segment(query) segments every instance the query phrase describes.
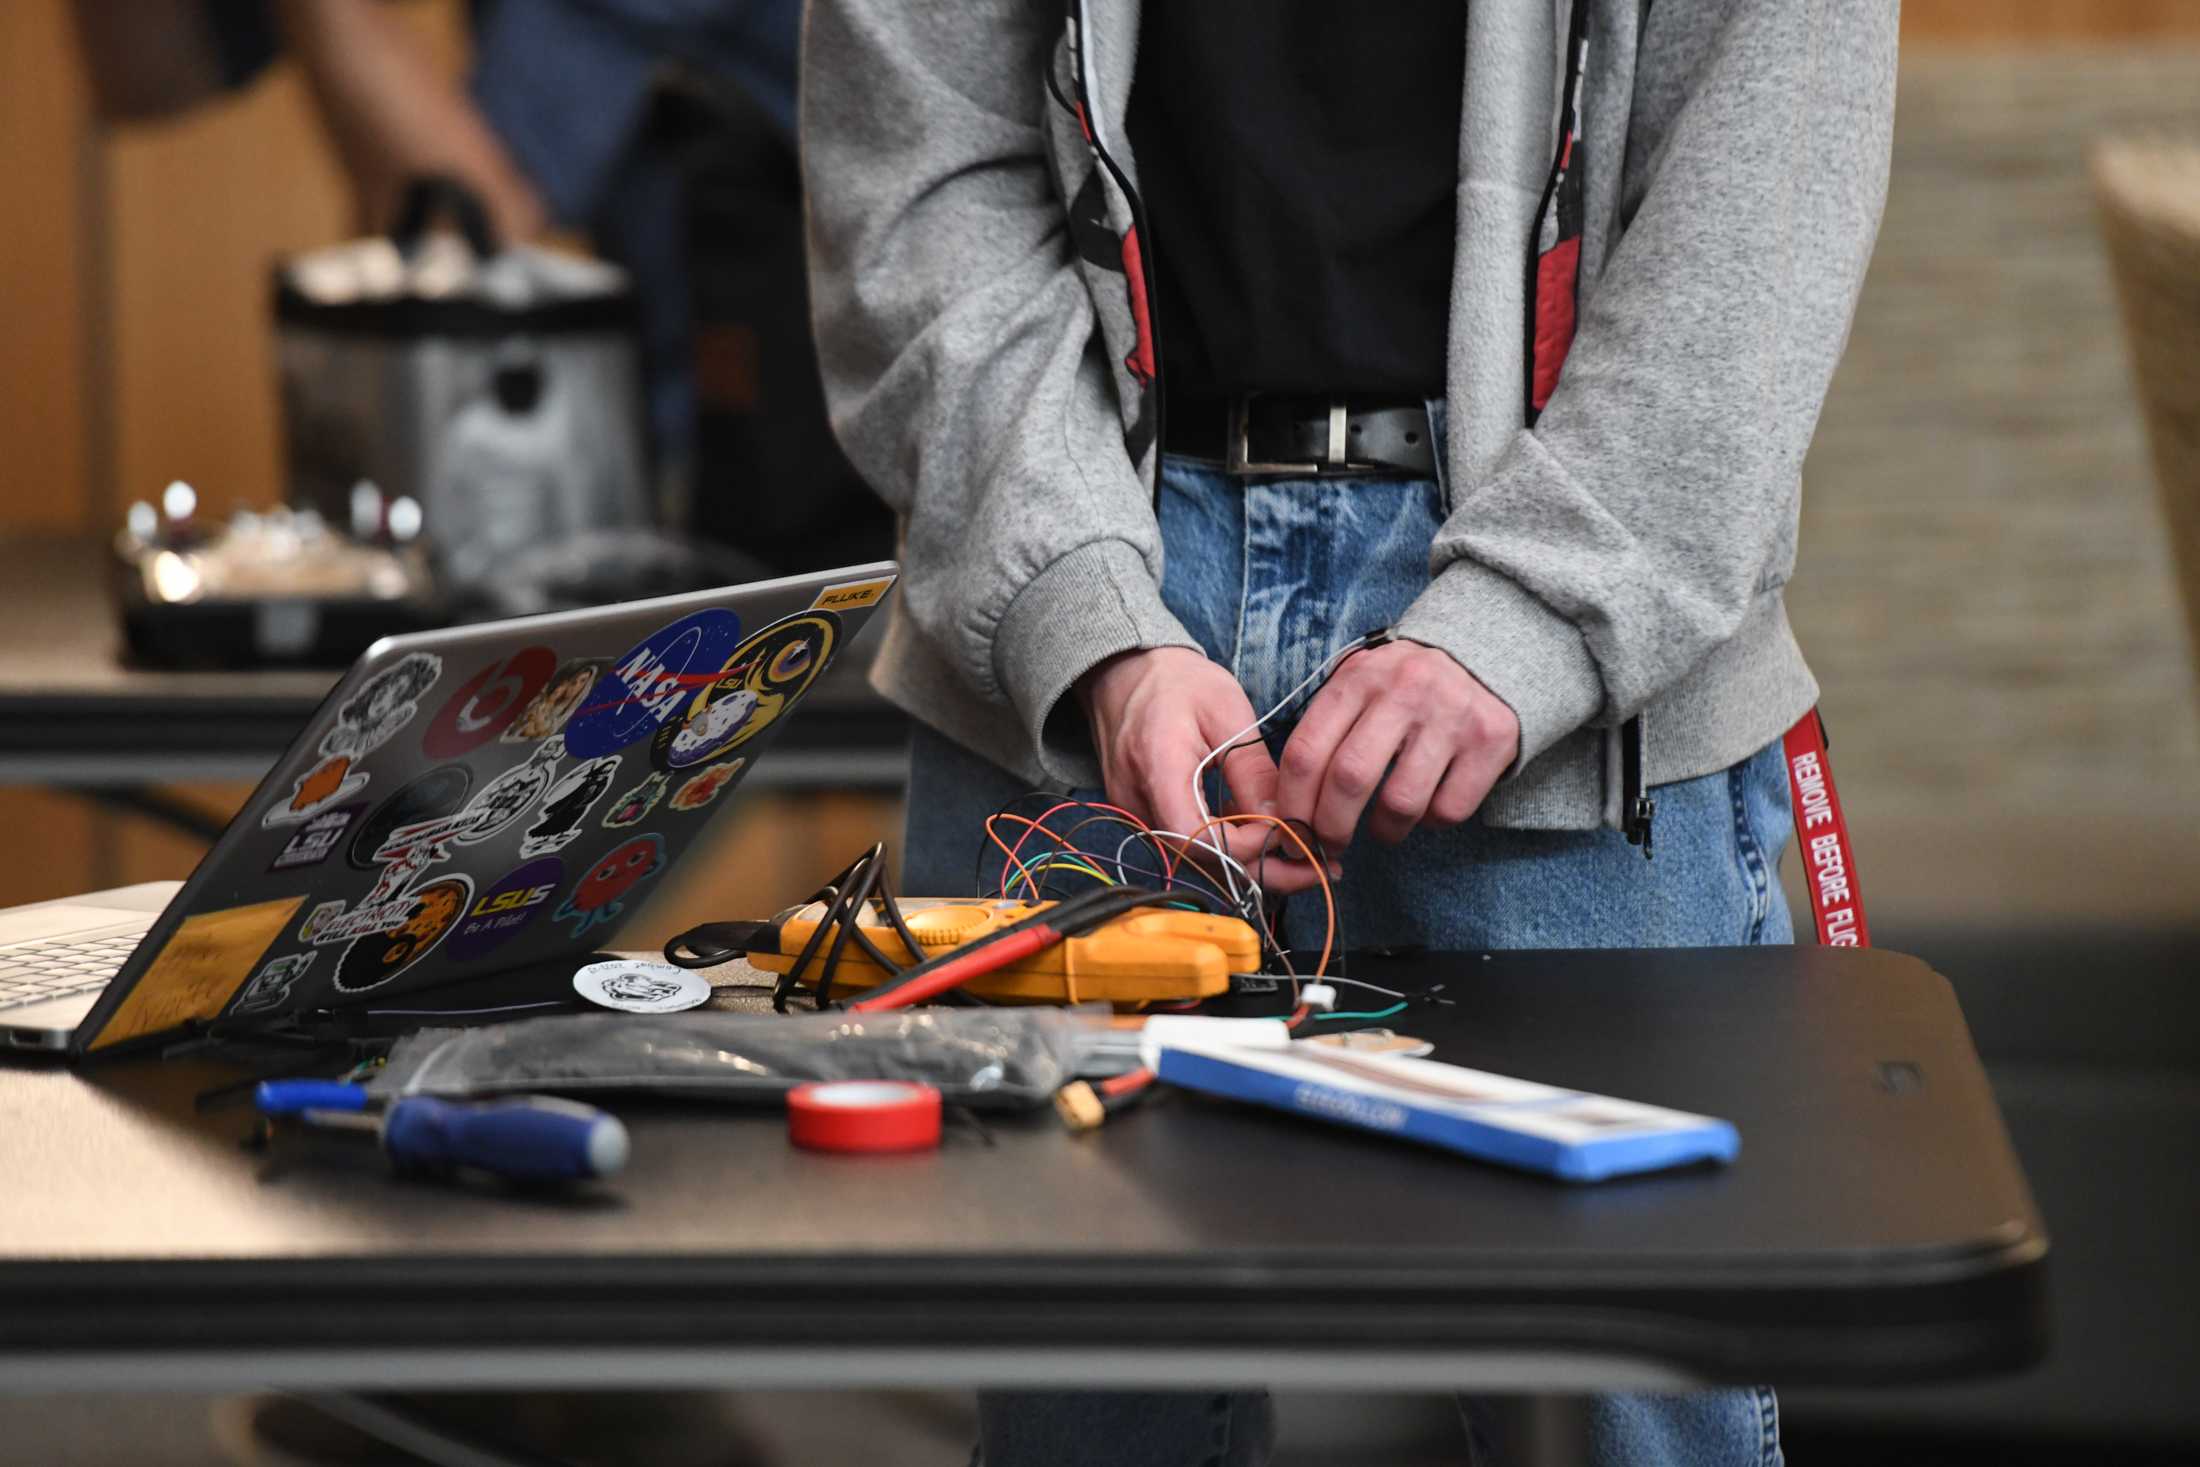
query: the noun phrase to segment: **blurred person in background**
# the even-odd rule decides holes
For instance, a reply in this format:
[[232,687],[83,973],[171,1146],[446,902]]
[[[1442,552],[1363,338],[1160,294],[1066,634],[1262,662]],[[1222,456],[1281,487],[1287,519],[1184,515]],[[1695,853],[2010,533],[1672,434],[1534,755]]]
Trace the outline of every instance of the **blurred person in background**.
[[388,230],[408,182],[425,174],[454,177],[480,197],[500,241],[527,241],[559,227],[584,232],[597,252],[628,270],[638,296],[652,445],[666,522],[751,554],[783,574],[890,555],[891,518],[846,464],[826,423],[808,322],[795,127],[795,69],[802,0],[475,0],[467,6],[473,64],[463,83],[446,76],[423,37],[387,0],[75,0],[77,27],[100,115],[116,122],[167,118],[249,84],[281,57],[301,66],[356,197],[361,228]]

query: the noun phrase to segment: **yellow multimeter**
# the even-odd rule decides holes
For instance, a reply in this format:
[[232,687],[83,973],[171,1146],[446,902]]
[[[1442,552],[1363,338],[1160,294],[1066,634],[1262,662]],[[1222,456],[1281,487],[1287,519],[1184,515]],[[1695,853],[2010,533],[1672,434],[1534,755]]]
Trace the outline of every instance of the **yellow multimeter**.
[[[1263,948],[1257,931],[1243,919],[1161,906],[1140,906],[1110,920],[1085,935],[1072,936],[1026,958],[970,980],[965,991],[988,1001],[1053,1003],[1103,1001],[1125,1006],[1209,998],[1228,991],[1231,974],[1259,972]],[[867,902],[857,927],[888,956],[912,964],[957,948],[1056,906],[1055,902],[981,898],[900,898],[896,904],[923,951],[913,954],[875,902]],[[815,901],[782,914],[776,921],[776,950],[750,947],[747,959],[759,969],[788,972],[827,916],[828,902]],[[853,941],[844,944],[832,976],[834,990],[862,991],[880,985],[890,976]],[[831,935],[812,958],[806,981],[818,970]]]

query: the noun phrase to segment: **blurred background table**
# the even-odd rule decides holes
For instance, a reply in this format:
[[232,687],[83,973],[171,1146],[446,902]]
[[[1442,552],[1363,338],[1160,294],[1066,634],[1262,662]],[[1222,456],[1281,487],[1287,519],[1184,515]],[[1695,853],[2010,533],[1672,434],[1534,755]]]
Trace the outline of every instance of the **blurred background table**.
[[[136,667],[126,662],[111,592],[111,556],[96,540],[65,536],[0,537],[0,624],[10,628],[14,643],[0,660],[0,784],[57,786],[159,818],[203,841],[219,831],[224,821],[160,791],[174,783],[257,781],[295,738],[336,679],[322,671],[177,671]],[[870,648],[867,637],[833,667],[747,782],[752,789],[898,791],[905,775],[906,721],[863,682]]]

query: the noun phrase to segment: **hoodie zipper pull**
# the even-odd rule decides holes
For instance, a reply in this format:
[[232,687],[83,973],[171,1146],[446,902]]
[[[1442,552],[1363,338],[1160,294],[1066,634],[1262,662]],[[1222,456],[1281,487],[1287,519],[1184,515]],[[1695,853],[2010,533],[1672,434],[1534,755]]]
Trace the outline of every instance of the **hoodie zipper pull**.
[[1656,802],[1647,792],[1644,783],[1646,749],[1645,716],[1639,713],[1621,727],[1621,801],[1622,831],[1629,844],[1641,846],[1646,860],[1654,859],[1653,830]]

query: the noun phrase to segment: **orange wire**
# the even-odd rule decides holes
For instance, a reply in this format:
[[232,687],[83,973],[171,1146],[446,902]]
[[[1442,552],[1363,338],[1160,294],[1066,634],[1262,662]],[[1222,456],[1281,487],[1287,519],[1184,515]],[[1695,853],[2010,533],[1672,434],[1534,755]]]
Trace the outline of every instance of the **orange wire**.
[[[1068,809],[1096,809],[1120,816],[1150,838],[1153,834],[1151,828],[1133,813],[1119,806],[1100,802],[1070,800],[1060,802],[1033,818],[1010,812],[999,812],[987,818],[984,829],[989,839],[1007,855],[1009,866],[1021,874],[1036,896],[1038,886],[1017,856],[1034,831],[1045,831],[1066,853],[1085,854],[1043,822],[1057,812]],[[995,822],[1001,820],[1014,821],[1027,827],[1013,848],[1006,844],[994,829]],[[1157,840],[1153,843],[1161,849],[1164,866],[1164,880],[1174,880],[1174,863],[1166,843]],[[1009,868],[1005,867],[999,893],[1005,897],[1010,884]]]
[[[1063,806],[1058,806],[1045,812],[1036,820],[1009,812],[997,813],[988,817],[984,823],[985,833],[995,846],[1003,851],[1007,858],[998,892],[1005,897],[1011,884],[1011,872],[1022,879],[1037,896],[1037,884],[1026,864],[1019,859],[1019,852],[1034,830],[1041,830],[1054,839],[1061,849],[1060,853],[1069,853],[1072,849],[1060,835],[1042,823],[1046,817]],[[1003,820],[1013,821],[1028,827],[1013,848],[1003,841],[995,828],[996,822]]]
[[1219,825],[1246,823],[1260,823],[1272,825],[1284,833],[1298,848],[1318,877],[1325,902],[1325,937],[1315,977],[1324,975],[1333,948],[1336,926],[1335,901],[1324,864],[1316,858],[1304,839],[1291,823],[1272,815],[1253,813],[1214,816],[1190,835],[1190,839],[1195,842],[1210,829]]

